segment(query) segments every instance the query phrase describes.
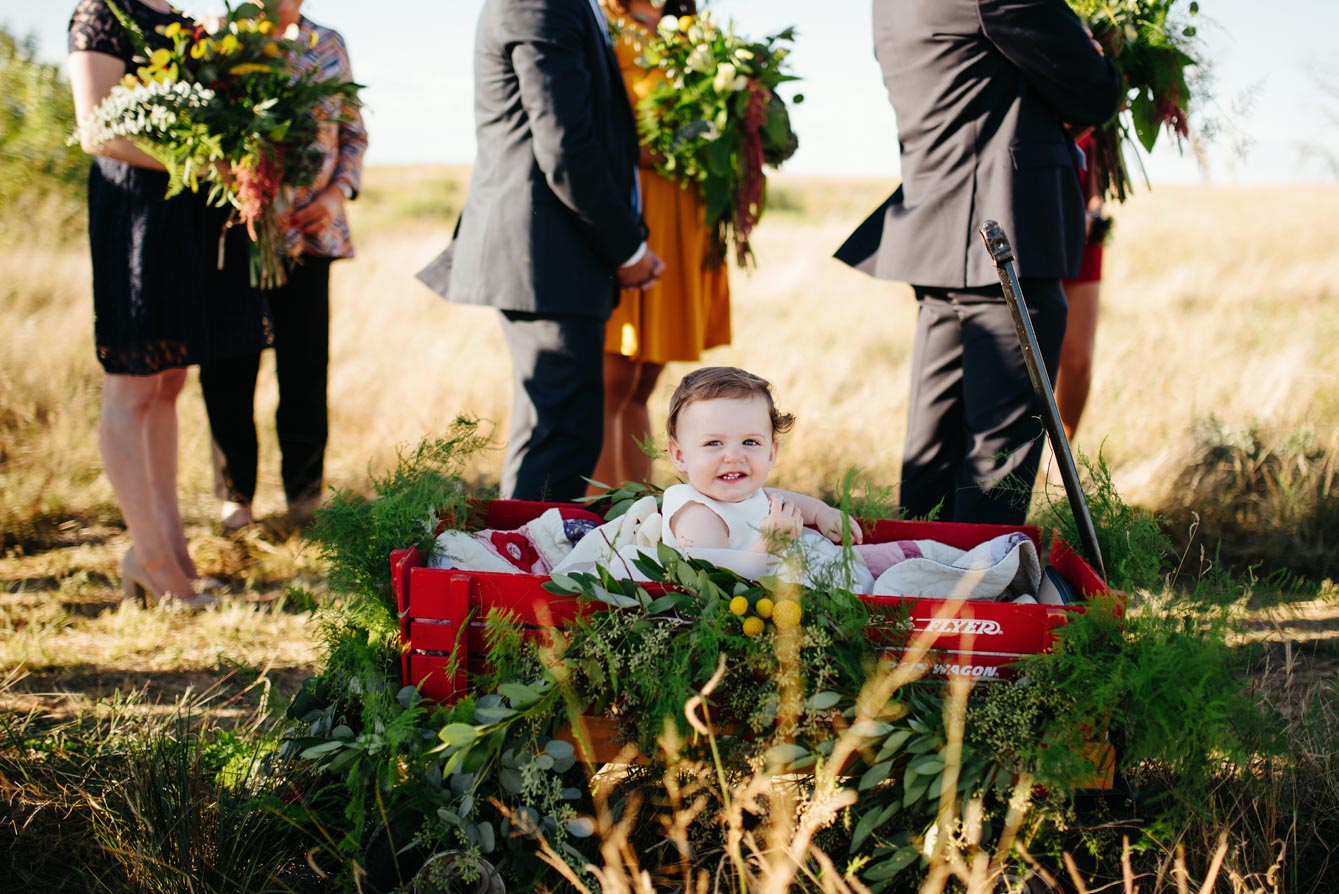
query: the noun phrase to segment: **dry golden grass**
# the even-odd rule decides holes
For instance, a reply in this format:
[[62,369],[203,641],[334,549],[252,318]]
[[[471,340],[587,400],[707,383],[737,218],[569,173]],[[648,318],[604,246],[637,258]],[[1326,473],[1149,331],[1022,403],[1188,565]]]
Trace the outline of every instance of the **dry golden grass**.
[[[101,372],[93,356],[87,252],[82,244],[51,244],[38,229],[27,240],[0,244],[0,441],[0,717],[86,718],[116,711],[169,715],[185,703],[202,705],[214,722],[263,715],[281,706],[322,659],[312,616],[283,598],[290,585],[323,593],[321,562],[299,538],[263,528],[230,538],[216,531],[208,468],[208,431],[194,381],[180,400],[183,503],[194,553],[204,573],[225,575],[239,597],[199,618],[118,605],[117,561],[128,542],[97,454],[96,433]],[[1339,335],[1339,257],[1327,240],[1339,186],[1285,188],[1161,188],[1118,209],[1115,242],[1107,257],[1094,394],[1078,443],[1089,454],[1102,449],[1127,500],[1161,506],[1195,448],[1191,425],[1212,415],[1230,424],[1313,430],[1319,443],[1339,453],[1339,362],[1330,350]],[[871,179],[777,178],[773,211],[756,236],[757,270],[733,273],[735,344],[708,353],[703,363],[741,365],[773,380],[782,406],[800,417],[783,454],[777,482],[800,490],[827,492],[846,469],[860,466],[874,483],[896,484],[904,431],[915,306],[907,286],[872,281],[829,259],[846,234],[893,186]],[[330,485],[365,491],[370,471],[387,469],[398,447],[443,430],[456,414],[472,413],[506,427],[510,368],[494,312],[444,304],[411,276],[446,244],[464,186],[458,168],[372,169],[353,215],[360,256],[334,268],[331,385],[332,433],[327,470]],[[1261,691],[1288,693],[1334,677],[1332,586],[1314,603],[1258,613],[1253,632],[1271,643]],[[260,516],[283,510],[272,419],[276,398],[268,357],[258,402],[263,444]],[[690,364],[671,365],[652,400],[653,418],[663,419],[669,392]],[[497,479],[500,449],[470,471],[484,480]],[[1267,890],[1233,879],[1233,891]]]
[[[1339,411],[1339,362],[1331,349],[1339,334],[1339,257],[1328,240],[1330,209],[1339,197],[1339,186],[1280,188],[1160,188],[1116,209],[1116,240],[1108,253],[1093,396],[1077,445],[1089,454],[1102,449],[1128,499],[1150,499],[1178,470],[1192,423],[1212,415],[1229,422],[1312,427],[1323,443],[1333,443]],[[757,269],[732,275],[735,344],[709,352],[701,362],[744,366],[774,381],[781,404],[800,418],[783,454],[777,481],[802,490],[828,491],[841,471],[858,465],[879,483],[896,483],[904,431],[914,303],[904,285],[873,281],[831,260],[830,252],[892,184],[873,180],[776,179],[777,211],[757,232]],[[370,468],[384,468],[398,445],[416,442],[459,413],[473,413],[504,426],[510,397],[507,356],[493,311],[442,303],[411,276],[446,244],[464,173],[460,169],[398,168],[369,171],[365,201],[354,205],[360,257],[333,268],[330,484],[360,489]],[[91,351],[88,266],[83,245],[51,246],[35,242],[0,248],[1,303],[11,324],[0,336],[0,450],[5,526],[64,513],[104,515],[113,502],[97,456],[95,433],[100,374]],[[182,489],[188,515],[211,517],[206,460],[208,438],[197,389],[191,384],[181,401]],[[266,426],[259,511],[279,511],[276,459],[271,422]],[[672,364],[652,400],[653,417],[662,419],[669,391],[691,364]],[[265,375],[257,405],[265,423],[276,401],[271,377]],[[500,467],[500,451],[475,471],[494,480]]]
[[[1094,394],[1078,443],[1089,454],[1102,449],[1126,498],[1135,502],[1162,500],[1191,452],[1191,424],[1212,414],[1230,423],[1313,428],[1320,443],[1335,449],[1339,411],[1339,361],[1330,347],[1339,340],[1339,257],[1327,239],[1339,186],[1282,188],[1160,188],[1116,209],[1116,239],[1107,259]],[[101,375],[92,350],[88,257],[84,244],[51,244],[38,226],[28,239],[0,245],[0,311],[10,323],[0,330],[0,581],[7,591],[2,667],[73,667],[82,659],[116,666],[123,658],[89,652],[122,613],[104,613],[116,600],[117,560],[127,541],[97,453],[96,432]],[[782,406],[800,418],[785,447],[776,480],[795,489],[824,493],[853,465],[878,484],[896,484],[904,433],[914,305],[907,286],[870,280],[830,259],[831,251],[893,184],[873,179],[782,178],[774,182],[775,210],[756,234],[757,270],[732,274],[735,344],[709,352],[703,363],[741,365],[773,380]],[[506,427],[510,368],[494,312],[439,301],[412,276],[447,243],[466,174],[458,168],[394,168],[369,170],[365,193],[353,207],[360,256],[333,268],[330,485],[364,491],[370,471],[386,469],[397,449],[439,431],[457,414],[472,413]],[[231,539],[217,534],[208,470],[208,432],[194,380],[181,398],[181,492],[195,554],[204,572],[228,575],[235,589],[269,601],[292,582],[320,590],[320,562],[297,540],[266,531]],[[262,430],[262,477],[257,509],[262,517],[283,511],[272,417],[276,397],[268,357],[257,404]],[[210,624],[199,624],[197,645],[162,652],[167,659],[196,668],[209,663]],[[653,418],[663,419],[668,395],[690,363],[670,366],[652,401]],[[472,474],[496,481],[501,451],[485,454]],[[276,644],[304,634],[285,628],[269,635]]]

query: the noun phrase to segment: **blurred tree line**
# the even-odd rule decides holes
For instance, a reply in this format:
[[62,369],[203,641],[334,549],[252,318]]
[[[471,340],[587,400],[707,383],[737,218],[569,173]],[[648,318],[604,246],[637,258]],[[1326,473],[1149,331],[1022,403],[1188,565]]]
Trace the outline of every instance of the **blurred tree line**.
[[0,212],[0,237],[11,239],[22,233],[47,237],[72,238],[80,234],[85,226],[85,188],[89,157],[76,145],[66,145],[77,126],[69,84],[56,65],[37,61],[33,39],[20,39],[0,25]]

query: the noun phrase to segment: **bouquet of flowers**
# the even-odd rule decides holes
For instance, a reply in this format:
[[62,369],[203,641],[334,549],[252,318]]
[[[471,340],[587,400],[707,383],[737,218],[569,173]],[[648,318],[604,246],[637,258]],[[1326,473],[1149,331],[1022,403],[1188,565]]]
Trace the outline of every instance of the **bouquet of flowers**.
[[1104,194],[1123,202],[1131,188],[1122,146],[1129,145],[1133,156],[1138,160],[1138,145],[1151,152],[1163,127],[1180,139],[1189,136],[1188,115],[1191,99],[1186,70],[1201,65],[1193,20],[1199,10],[1195,0],[1183,4],[1178,0],[1068,0],[1071,7],[1087,22],[1095,38],[1126,80],[1128,106],[1093,135]]
[[310,184],[321,168],[322,154],[316,143],[322,115],[332,97],[355,102],[359,84],[309,73],[295,74],[288,61],[301,53],[296,24],[280,35],[255,2],[229,6],[218,21],[189,28],[173,22],[161,30],[173,46],[147,52],[144,36],[134,21],[110,0],[108,4],[137,45],[137,60],[144,63],[124,78],[96,108],[88,125],[95,143],[125,137],[166,167],[169,177],[168,197],[208,184],[210,204],[234,209],[228,225],[244,224],[251,239],[251,283],[270,289],[286,282],[286,190]]
[[657,169],[667,177],[700,189],[704,200],[707,225],[715,230],[717,261],[724,258],[727,244],[732,242],[740,265],[751,259],[750,236],[763,211],[765,195],[764,165],[777,166],[793,155],[798,145],[786,106],[775,90],[780,84],[797,79],[784,71],[795,29],[789,28],[755,43],[735,33],[733,22],[723,29],[706,10],[697,16],[664,17],[638,60],[645,69],[661,69],[666,77],[638,103],[639,130],[644,145],[658,158]]

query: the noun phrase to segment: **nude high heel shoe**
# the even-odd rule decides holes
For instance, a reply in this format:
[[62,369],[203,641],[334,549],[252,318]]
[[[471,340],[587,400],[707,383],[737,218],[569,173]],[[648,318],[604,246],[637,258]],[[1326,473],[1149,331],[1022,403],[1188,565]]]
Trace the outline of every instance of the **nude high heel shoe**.
[[199,612],[217,604],[217,599],[206,593],[194,593],[184,597],[168,592],[164,593],[157,590],[134,554],[133,547],[123,555],[121,562],[121,575],[124,601],[138,601],[147,608],[153,608],[160,603],[193,612]]

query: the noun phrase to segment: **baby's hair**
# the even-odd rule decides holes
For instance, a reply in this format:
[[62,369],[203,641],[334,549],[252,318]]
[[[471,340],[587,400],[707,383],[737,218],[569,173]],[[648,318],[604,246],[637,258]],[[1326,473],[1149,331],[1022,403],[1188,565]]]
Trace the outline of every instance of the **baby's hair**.
[[667,431],[670,438],[677,438],[677,422],[687,406],[698,401],[726,398],[742,398],[761,397],[765,399],[771,421],[774,438],[789,431],[795,420],[794,415],[781,413],[775,406],[771,384],[763,378],[735,367],[706,367],[690,373],[681,380],[670,400]]

